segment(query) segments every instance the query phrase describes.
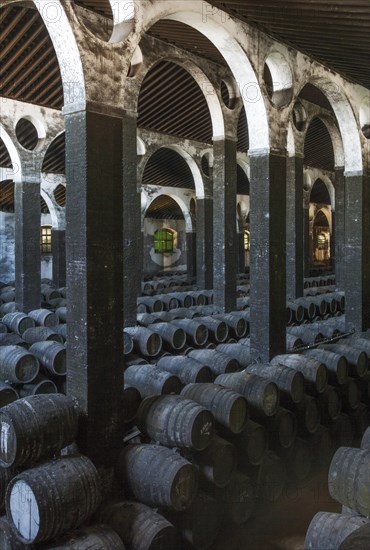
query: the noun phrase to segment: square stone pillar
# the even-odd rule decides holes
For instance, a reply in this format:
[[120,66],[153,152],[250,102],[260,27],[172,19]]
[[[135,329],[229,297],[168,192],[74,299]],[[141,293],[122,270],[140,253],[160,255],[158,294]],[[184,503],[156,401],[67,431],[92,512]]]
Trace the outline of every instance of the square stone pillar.
[[287,162],[287,187],[286,191],[287,203],[287,213],[286,226],[287,230],[286,237],[286,278],[287,300],[293,300],[303,296],[304,262],[303,225],[302,221],[304,217],[303,212],[303,158],[297,157],[288,157]]
[[345,281],[346,309],[346,322],[347,328],[361,331],[370,328],[370,217],[369,213],[370,195],[370,173],[363,175],[347,173],[345,177],[345,209],[346,213],[345,226]]
[[335,242],[335,268],[336,286],[343,291],[345,287],[345,222],[346,217],[345,196],[345,188],[344,167],[335,168],[335,223],[333,227],[333,231]]
[[250,341],[252,357],[264,361],[268,361],[275,355],[285,352],[286,346],[286,165],[286,152],[256,155],[250,155],[251,178],[250,183],[250,199],[251,203],[250,214],[251,239],[250,256]]
[[16,296],[15,301],[19,310],[27,313],[32,310],[39,308],[41,303],[41,255],[40,232],[41,215],[40,196],[40,181],[24,181],[15,183],[15,278]]
[[196,236],[196,266],[197,284],[200,289],[213,289],[213,200],[210,198],[197,198],[197,220],[196,225],[197,229]]
[[124,326],[135,326],[137,323],[137,298],[141,293],[141,284],[143,272],[143,244],[141,236],[141,211],[140,190],[137,180],[137,113],[128,111],[124,113],[123,122],[123,220],[124,242],[123,256],[124,260]]
[[236,142],[231,139],[214,139],[213,195],[213,272],[214,304],[226,312],[234,310],[236,306],[236,280],[237,266],[236,213],[237,170],[236,155]]
[[86,454],[97,464],[109,465],[114,463],[122,444],[123,340],[123,204],[124,188],[122,184],[123,148],[123,113],[103,106],[96,105],[85,111],[65,113],[66,137],[66,168],[68,191],[68,199],[66,208],[67,230],[66,240],[68,301],[67,392],[76,398],[83,414],[78,444],[82,453]]
[[66,286],[66,234],[65,230],[60,230],[52,228],[52,272],[53,282],[56,286],[58,288]]
[[195,277],[196,273],[196,232],[186,232],[186,249],[187,269],[187,273],[189,278]]

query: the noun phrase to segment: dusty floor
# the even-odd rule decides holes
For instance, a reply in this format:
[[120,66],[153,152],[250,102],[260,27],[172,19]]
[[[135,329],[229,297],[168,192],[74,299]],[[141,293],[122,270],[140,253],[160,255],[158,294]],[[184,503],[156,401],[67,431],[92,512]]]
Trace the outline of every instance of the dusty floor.
[[212,546],[212,550],[303,550],[306,531],[311,520],[318,511],[340,512],[342,506],[330,498],[327,486],[327,477],[328,469],[324,469],[314,475],[307,481],[299,486],[291,486],[286,488],[281,498],[276,503],[261,503],[253,516],[245,525],[238,528],[234,526],[218,538],[218,542]]

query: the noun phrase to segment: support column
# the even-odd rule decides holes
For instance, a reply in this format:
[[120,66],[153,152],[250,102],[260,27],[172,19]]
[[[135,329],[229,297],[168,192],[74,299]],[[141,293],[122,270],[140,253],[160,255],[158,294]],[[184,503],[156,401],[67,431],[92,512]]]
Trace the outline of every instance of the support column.
[[304,196],[303,213],[303,259],[304,273],[304,277],[310,277],[310,272],[312,260],[312,240],[310,234],[309,208],[309,198]]
[[76,398],[83,414],[78,443],[82,453],[87,455],[98,465],[113,465],[122,446],[122,431],[121,404],[123,385],[123,233],[122,137],[123,128],[121,111],[94,104],[94,110],[65,113],[66,137],[66,160],[68,195],[66,214],[68,231],[66,236],[68,301],[67,388],[68,394]]
[[24,181],[15,183],[15,274],[16,300],[17,308],[21,311],[27,313],[32,310],[40,308],[41,302],[41,261],[40,238],[40,222],[41,218],[40,195],[40,181]]
[[334,229],[335,231],[334,235],[335,243],[335,268],[336,286],[343,291],[345,287],[345,221],[346,216],[345,199],[345,188],[344,167],[335,168],[335,225]]
[[303,225],[302,221],[303,217],[303,158],[299,157],[288,157],[287,162],[287,187],[286,191],[287,203],[287,213],[286,226],[287,230],[286,237],[286,278],[287,300],[293,300],[303,296],[303,283],[304,275],[303,260],[304,252]]
[[250,156],[251,167],[250,196],[251,205],[250,216],[251,234],[250,265],[250,304],[251,316],[250,340],[251,354],[253,358],[268,361],[275,355],[285,352],[286,346],[286,165],[286,155],[283,151],[279,153]]
[[213,249],[214,253],[213,270],[214,304],[226,312],[234,310],[236,306],[236,277],[237,269],[236,250],[237,246],[236,239],[236,202],[237,180],[236,142],[229,138],[214,141],[213,195],[213,240],[214,244]]
[[363,175],[349,173],[345,175],[345,208],[346,212],[344,253],[345,259],[345,284],[346,306],[346,322],[347,328],[361,331],[370,328],[370,218],[369,214],[370,194],[370,173]]
[[196,271],[196,260],[195,256],[196,250],[196,232],[186,232],[186,251],[187,267],[187,271],[188,277],[192,278],[195,277]]
[[196,260],[197,286],[201,289],[213,290],[213,200],[210,198],[197,198],[197,216],[196,251]]
[[56,229],[52,228],[52,272],[53,282],[56,286],[58,288],[66,286],[66,234],[65,230]]
[[237,272],[240,273],[244,273],[245,271],[245,260],[244,239],[244,231],[237,233]]
[[123,253],[124,263],[124,327],[137,325],[137,298],[141,293],[141,284],[143,273],[143,245],[141,235],[141,214],[140,191],[138,187],[137,176],[137,113],[127,111],[124,116],[123,123],[123,221],[124,243]]

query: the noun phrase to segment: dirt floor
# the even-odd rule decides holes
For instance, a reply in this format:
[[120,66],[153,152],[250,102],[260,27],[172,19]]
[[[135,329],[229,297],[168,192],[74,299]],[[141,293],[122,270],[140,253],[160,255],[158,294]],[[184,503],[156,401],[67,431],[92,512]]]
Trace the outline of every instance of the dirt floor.
[[319,511],[340,512],[342,506],[330,498],[327,486],[327,479],[328,469],[326,468],[310,477],[308,481],[298,486],[291,485],[285,489],[281,498],[276,502],[272,503],[266,502],[259,505],[252,517],[246,524],[238,528],[234,526],[230,529],[219,535],[217,543],[212,546],[212,550],[303,550],[306,531],[314,515]]

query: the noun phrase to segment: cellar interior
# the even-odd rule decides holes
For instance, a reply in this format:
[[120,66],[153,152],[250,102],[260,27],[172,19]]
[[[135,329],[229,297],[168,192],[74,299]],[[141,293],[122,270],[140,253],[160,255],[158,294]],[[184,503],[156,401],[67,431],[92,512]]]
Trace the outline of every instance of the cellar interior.
[[17,549],[123,550],[367,550],[370,546],[370,78],[370,6],[367,0],[222,1],[180,0],[3,0],[0,11],[0,550]]

